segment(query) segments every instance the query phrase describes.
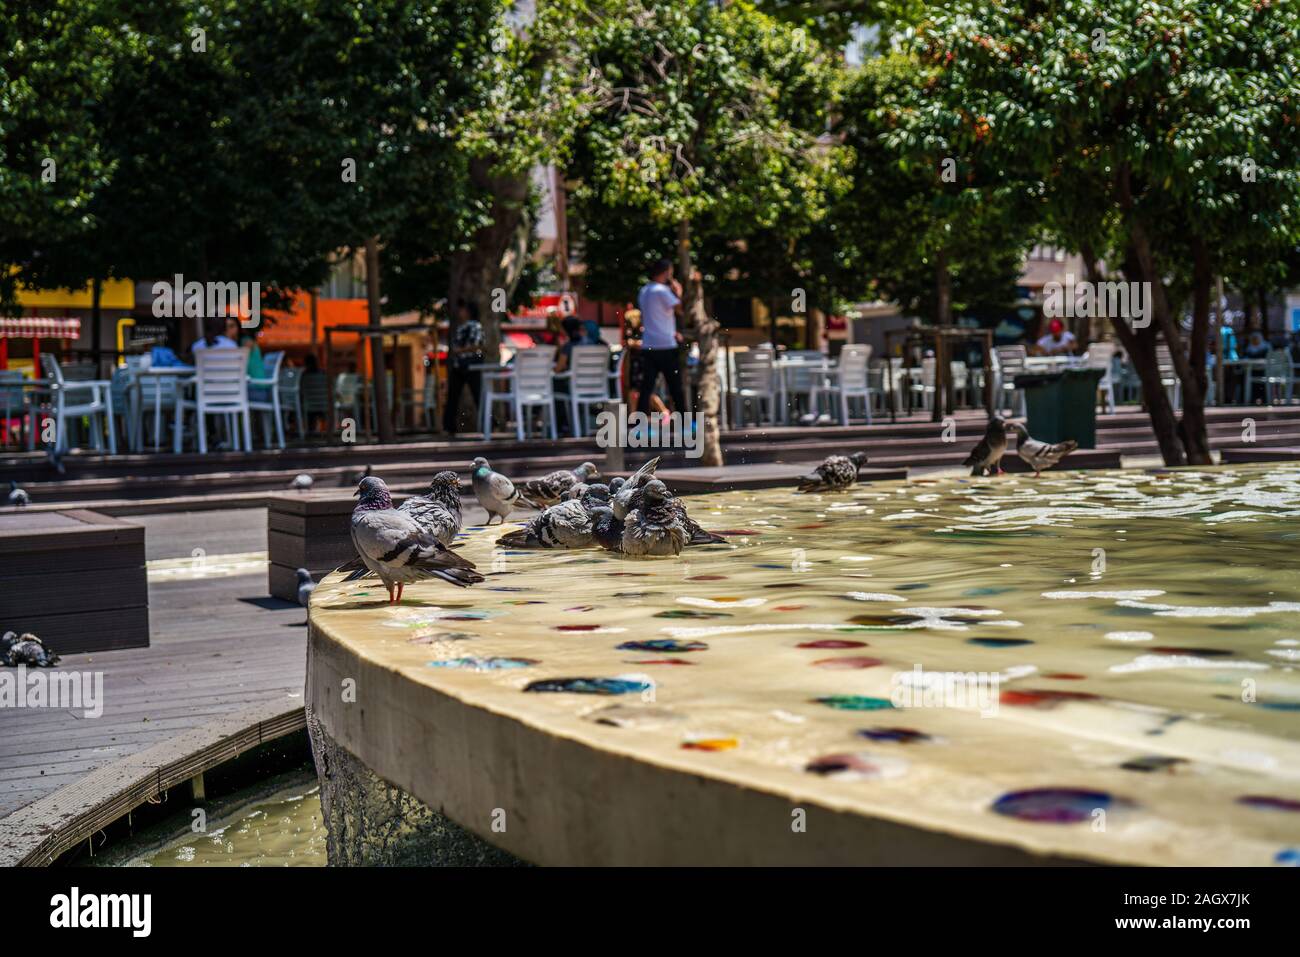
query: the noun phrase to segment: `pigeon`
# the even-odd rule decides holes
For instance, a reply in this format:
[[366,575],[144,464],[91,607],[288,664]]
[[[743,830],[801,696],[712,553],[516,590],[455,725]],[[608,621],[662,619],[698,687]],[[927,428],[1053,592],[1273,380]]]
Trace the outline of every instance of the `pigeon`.
[[313,579],[309,571],[304,568],[298,568],[296,572],[298,583],[298,590],[297,592],[298,602],[301,607],[307,608],[309,604],[311,595],[317,584]]
[[639,500],[623,522],[624,527],[621,542],[621,553],[635,557],[678,555],[690,537],[677,512],[672,506],[673,500],[664,483],[657,479],[651,479],[640,491]]
[[311,489],[314,483],[313,477],[305,473],[300,473],[291,480],[290,484],[290,488],[301,492],[305,492]]
[[523,490],[529,499],[543,507],[555,504],[563,500],[564,494],[575,485],[599,477],[599,472],[592,462],[585,462],[573,470],[558,470],[548,474],[539,479],[524,481]]
[[1018,436],[1017,455],[1034,470],[1036,478],[1040,475],[1041,471],[1052,467],[1057,464],[1067,455],[1079,446],[1076,440],[1066,440],[1057,444],[1051,444],[1032,438],[1023,424],[1013,423],[1007,427]]
[[35,667],[52,667],[61,660],[59,655],[45,645],[41,639],[30,633],[25,633],[20,636],[9,630],[0,639],[0,664],[12,667],[27,665]]
[[580,499],[570,499],[548,507],[521,529],[502,536],[497,543],[500,547],[525,549],[582,548],[593,546],[592,527],[593,510],[600,506],[608,510],[609,498],[608,489],[603,485],[584,486],[585,491]]
[[435,474],[426,493],[409,497],[398,510],[407,513],[427,532],[435,537],[444,545],[450,546],[452,541],[462,528],[462,518],[459,477],[454,471],[446,470]]
[[985,474],[1003,474],[1001,460],[1007,449],[1006,424],[999,416],[992,416],[982,438],[961,465],[972,467],[971,476],[981,476]]
[[868,458],[864,452],[855,452],[848,456],[834,455],[829,456],[811,473],[800,477],[797,491],[801,493],[839,491],[856,484],[859,470]]
[[15,507],[23,507],[30,504],[30,497],[27,492],[18,485],[16,481],[10,480],[10,491],[8,497],[8,505]]
[[351,523],[352,540],[363,563],[382,580],[389,593],[390,604],[400,602],[405,584],[436,577],[462,588],[485,580],[475,570],[473,564],[450,550],[434,537],[422,529],[412,516],[394,509],[389,491],[382,479],[371,476],[361,480],[356,493],[360,500],[353,512]]
[[489,514],[487,525],[492,524],[492,517],[499,517],[502,525],[518,502],[537,509],[533,501],[523,495],[506,476],[492,470],[486,458],[478,457],[473,460],[471,483],[475,494],[480,504]]
[[[610,485],[611,491],[614,495],[612,507],[615,516],[621,520],[625,519],[627,514],[632,508],[632,502],[636,492],[653,479],[656,468],[660,461],[660,457],[654,457],[645,463],[624,481],[616,478]],[[613,484],[618,482],[618,488]]]

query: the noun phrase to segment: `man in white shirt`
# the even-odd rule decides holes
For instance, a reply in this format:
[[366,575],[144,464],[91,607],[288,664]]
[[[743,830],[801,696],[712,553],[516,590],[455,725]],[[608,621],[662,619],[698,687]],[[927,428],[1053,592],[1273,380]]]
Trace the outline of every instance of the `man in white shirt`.
[[672,276],[672,265],[668,259],[660,259],[651,267],[650,280],[639,290],[638,299],[642,325],[641,378],[637,406],[637,411],[649,414],[651,400],[658,377],[662,373],[675,411],[685,414],[686,408],[681,376],[681,365],[678,348],[683,336],[677,331],[676,320],[681,314],[681,286]]
[[1036,345],[1043,355],[1053,356],[1074,353],[1076,346],[1076,340],[1073,334],[1064,328],[1063,322],[1058,318],[1053,318],[1049,325],[1049,332],[1037,340]]

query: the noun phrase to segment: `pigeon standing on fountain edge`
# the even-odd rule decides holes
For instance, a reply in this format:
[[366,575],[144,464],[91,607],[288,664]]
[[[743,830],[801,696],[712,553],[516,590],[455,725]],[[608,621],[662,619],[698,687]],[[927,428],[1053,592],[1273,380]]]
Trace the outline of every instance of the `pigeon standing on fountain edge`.
[[1077,449],[1078,443],[1074,440],[1068,440],[1055,444],[1051,444],[1032,438],[1023,424],[1013,422],[1008,428],[1018,436],[1017,454],[1035,473],[1035,478],[1044,470],[1055,466],[1067,455]]
[[472,463],[471,485],[480,504],[488,513],[487,525],[491,525],[493,516],[499,517],[502,525],[510,513],[519,503],[536,508],[533,502],[526,498],[508,477],[493,470],[485,457],[476,457]]
[[380,577],[389,593],[390,603],[400,602],[405,584],[435,577],[463,588],[484,580],[474,569],[474,565],[450,550],[430,534],[424,531],[410,515],[394,509],[389,491],[382,479],[371,476],[361,480],[356,493],[361,499],[352,514],[351,533],[353,544],[366,567]]
[[842,490],[856,484],[860,468],[868,460],[865,452],[855,452],[848,456],[834,455],[828,456],[812,473],[800,477],[797,491],[804,493]]
[[443,544],[449,546],[462,527],[462,513],[459,476],[454,471],[444,470],[435,475],[425,493],[408,497],[398,509],[408,514],[426,531],[433,535]]
[[963,461],[962,465],[972,467],[971,476],[983,476],[987,472],[1002,474],[1001,460],[1007,449],[1006,424],[1004,420],[994,414],[990,419],[984,435],[967,458]]
[[522,482],[522,489],[527,498],[542,508],[562,501],[565,493],[577,484],[587,482],[599,477],[599,471],[593,463],[585,462],[573,470],[557,470],[538,479]]
[[499,547],[529,549],[572,548],[585,548],[593,545],[593,513],[598,507],[608,510],[609,496],[607,486],[598,484],[585,487],[581,499],[570,499],[548,507],[521,529],[502,536],[497,543]]

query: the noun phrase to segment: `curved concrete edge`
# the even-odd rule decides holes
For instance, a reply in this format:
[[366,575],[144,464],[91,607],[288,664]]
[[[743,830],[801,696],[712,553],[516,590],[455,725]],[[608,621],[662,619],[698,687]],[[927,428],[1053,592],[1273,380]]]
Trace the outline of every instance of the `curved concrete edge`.
[[255,747],[305,728],[304,707],[275,701],[244,709],[180,734],[160,744],[107,765],[0,820],[0,866],[43,866],[136,808],[176,786]]
[[[307,707],[331,739],[387,784],[402,790],[492,844],[527,862],[551,866],[693,866],[814,865],[1003,866],[1084,864],[1097,862],[1041,854],[1016,846],[991,843],[801,801],[771,791],[656,764],[566,738],[415,682],[361,655],[311,623],[308,650]],[[348,678],[356,684],[350,703],[340,694]]]

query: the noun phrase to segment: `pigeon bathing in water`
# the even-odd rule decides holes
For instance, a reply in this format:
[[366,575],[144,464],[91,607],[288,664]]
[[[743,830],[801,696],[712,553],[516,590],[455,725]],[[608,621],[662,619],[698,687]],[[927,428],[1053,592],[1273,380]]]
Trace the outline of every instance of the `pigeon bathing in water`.
[[654,478],[654,474],[661,457],[654,457],[645,463],[625,480],[615,479],[610,484],[613,500],[612,507],[615,517],[621,520],[626,518],[627,513],[631,511],[636,493]]
[[539,479],[522,482],[523,491],[528,498],[542,507],[555,504],[563,500],[565,493],[580,483],[585,483],[599,477],[599,472],[592,462],[585,462],[573,470],[557,470]]
[[474,564],[451,551],[433,536],[422,529],[412,516],[394,509],[389,491],[383,480],[372,476],[362,480],[356,493],[360,500],[352,515],[351,536],[359,556],[367,568],[381,579],[389,593],[390,603],[400,602],[405,584],[432,578],[439,578],[462,588],[485,580],[474,569]]
[[1023,424],[1013,423],[1008,428],[1018,436],[1017,454],[1026,464],[1034,470],[1036,478],[1044,470],[1056,465],[1067,455],[1079,447],[1076,440],[1068,440],[1055,444],[1051,444],[1032,438]]
[[494,516],[499,518],[501,525],[518,503],[537,508],[532,501],[522,495],[509,478],[498,472],[493,471],[485,457],[476,457],[472,463],[471,485],[480,505],[487,511],[489,516],[486,524],[490,525]]
[[497,544],[502,547],[528,549],[571,548],[584,548],[593,545],[593,514],[598,507],[608,511],[609,495],[606,485],[583,485],[584,491],[580,498],[563,501],[547,508],[531,520],[523,529],[506,534],[499,539]]
[[300,473],[291,480],[290,487],[295,490],[305,492],[312,488],[314,481],[311,476],[305,473]]
[[855,452],[848,456],[830,455],[811,473],[800,478],[797,491],[805,493],[837,491],[845,489],[857,483],[859,470],[868,458],[864,452]]
[[9,630],[0,639],[0,664],[12,667],[23,665],[38,667],[52,667],[60,661],[60,656],[45,646],[41,639],[30,633],[25,633],[20,636]]
[[298,568],[296,572],[298,583],[298,588],[297,592],[298,602],[301,607],[307,608],[309,604],[311,595],[317,584],[313,579],[309,571],[304,568]]
[[634,557],[678,555],[688,542],[690,535],[681,519],[681,513],[674,507],[674,501],[663,482],[653,478],[640,489],[635,506],[623,521],[620,552]]
[[28,494],[25,490],[18,486],[17,482],[10,480],[10,491],[8,497],[8,505],[15,507],[22,507],[27,506],[30,502],[30,498]]
[[1001,460],[1007,449],[1006,422],[998,416],[991,416],[983,437],[961,465],[972,467],[971,476],[981,476],[987,474],[1002,474]]

